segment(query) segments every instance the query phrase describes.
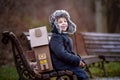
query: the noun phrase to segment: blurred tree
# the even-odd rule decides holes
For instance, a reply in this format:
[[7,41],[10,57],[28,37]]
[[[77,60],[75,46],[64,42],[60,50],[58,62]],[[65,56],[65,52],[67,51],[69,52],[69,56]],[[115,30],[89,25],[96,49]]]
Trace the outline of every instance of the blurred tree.
[[[1,39],[1,35],[2,31],[11,31],[17,34],[18,35],[22,32],[28,30],[28,27],[30,22],[32,18],[31,16],[35,14],[32,12],[36,12],[33,10],[37,9],[35,7],[39,5],[38,2],[38,1],[42,1],[40,0],[35,1],[31,0],[0,0],[0,41]],[[1,40],[0,43],[0,65],[3,64],[10,63],[7,61],[11,61],[11,59],[13,59],[11,54],[9,53],[11,53],[11,49],[9,47],[11,46],[6,46],[1,43]]]
[[107,12],[108,18],[108,32],[111,33],[120,33],[120,0],[107,0],[107,8],[108,14]]

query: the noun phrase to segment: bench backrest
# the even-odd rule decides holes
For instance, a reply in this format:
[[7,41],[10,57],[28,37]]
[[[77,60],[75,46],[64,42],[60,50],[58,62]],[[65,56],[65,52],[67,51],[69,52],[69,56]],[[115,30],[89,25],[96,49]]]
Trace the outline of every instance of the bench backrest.
[[120,34],[115,34],[101,33],[97,33],[87,32],[83,32],[78,34],[81,35],[83,39],[84,43],[85,51],[86,51],[88,55],[94,55],[92,54],[97,55],[120,55]]
[[[31,49],[30,42],[30,37],[29,32],[23,32],[21,36],[21,38],[25,41],[23,42],[29,45],[27,46],[30,50]],[[48,39],[50,40],[52,33],[48,33]]]

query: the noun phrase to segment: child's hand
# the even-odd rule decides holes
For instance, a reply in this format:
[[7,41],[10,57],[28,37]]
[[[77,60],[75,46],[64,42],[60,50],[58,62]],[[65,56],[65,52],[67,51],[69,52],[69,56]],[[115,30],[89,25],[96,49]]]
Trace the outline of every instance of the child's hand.
[[29,62],[30,66],[36,74],[39,74],[39,69],[37,65],[37,62],[30,62],[30,64]]
[[34,69],[34,72],[37,74],[39,74],[39,69],[37,65]]
[[86,66],[84,65],[86,64],[82,61],[80,61],[79,65],[82,67]]

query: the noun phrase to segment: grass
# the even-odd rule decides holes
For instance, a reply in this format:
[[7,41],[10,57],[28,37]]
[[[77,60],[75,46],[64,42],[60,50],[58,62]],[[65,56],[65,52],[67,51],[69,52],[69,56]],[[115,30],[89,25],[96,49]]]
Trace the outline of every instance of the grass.
[[[106,71],[108,76],[106,77],[119,77],[120,75],[120,62],[110,62],[105,64]],[[97,77],[95,76],[99,77],[103,77],[104,72],[103,71],[102,69],[99,69],[95,67],[93,67],[89,69],[91,70],[94,77]]]
[[[0,67],[0,80],[18,80],[18,75],[16,70],[14,66],[6,66],[8,65]],[[120,62],[112,62],[105,64],[106,69],[108,74],[108,77],[119,77],[120,75]],[[94,77],[103,77],[103,71],[102,70],[98,68],[93,67],[89,69],[91,70]],[[53,78],[52,80],[54,80]]]
[[15,67],[11,66],[4,66],[0,67],[0,80],[18,80],[18,75],[16,70]]

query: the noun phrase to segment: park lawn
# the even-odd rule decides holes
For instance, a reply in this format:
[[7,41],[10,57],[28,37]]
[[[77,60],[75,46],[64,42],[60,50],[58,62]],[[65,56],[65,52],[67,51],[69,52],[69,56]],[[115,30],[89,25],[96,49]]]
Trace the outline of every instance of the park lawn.
[[[109,62],[105,64],[106,71],[108,76],[106,77],[119,77],[120,75],[120,62]],[[98,69],[97,67],[93,67],[89,69],[92,71],[92,75],[96,77],[96,76],[99,77],[103,77],[104,75],[104,73],[102,69]]]
[[[3,66],[1,67],[0,68],[0,80],[18,80],[18,75],[16,70],[14,66]],[[107,68],[108,77],[119,77],[120,75],[120,62],[112,62],[105,64],[106,70]],[[93,67],[89,69],[91,70],[94,77],[103,77],[103,71],[100,69]],[[51,80],[56,80],[54,78]]]
[[15,67],[11,66],[4,66],[0,67],[0,80],[18,80],[18,75],[16,70]]

